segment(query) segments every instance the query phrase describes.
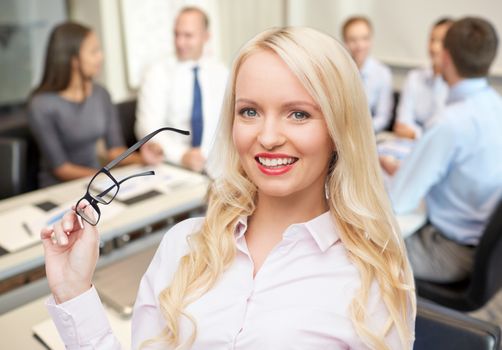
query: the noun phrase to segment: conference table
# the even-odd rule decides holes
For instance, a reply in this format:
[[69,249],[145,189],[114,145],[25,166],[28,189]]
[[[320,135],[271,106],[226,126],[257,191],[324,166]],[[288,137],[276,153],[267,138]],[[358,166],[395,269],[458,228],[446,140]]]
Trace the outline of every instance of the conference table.
[[[120,178],[146,170],[156,170],[156,175],[130,180],[122,184],[115,200],[108,205],[99,205],[103,215],[98,225],[100,234],[102,253],[106,253],[130,239],[166,227],[173,221],[169,219],[203,206],[209,181],[206,176],[165,164],[153,168],[136,165],[119,168],[113,175]],[[0,201],[0,295],[12,287],[24,282],[22,277],[38,273],[43,264],[43,250],[39,237],[40,228],[57,219],[84,195],[90,178],[85,178],[49,187]],[[46,206],[52,208],[46,213],[39,208]],[[128,196],[122,196],[122,192]]]

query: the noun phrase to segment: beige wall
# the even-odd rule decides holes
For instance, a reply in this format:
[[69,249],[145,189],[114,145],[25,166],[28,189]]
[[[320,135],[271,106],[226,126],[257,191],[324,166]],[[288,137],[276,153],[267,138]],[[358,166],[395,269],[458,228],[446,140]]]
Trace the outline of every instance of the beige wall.
[[119,0],[69,0],[70,18],[90,26],[96,31],[101,40],[105,57],[102,71],[98,81],[107,87],[112,97],[112,100],[116,102],[124,101],[135,97],[135,91],[128,88],[125,66],[126,62],[124,46],[123,44],[119,6]]
[[[206,0],[213,11],[212,28],[214,35],[218,35],[215,41],[217,54],[228,66],[241,45],[260,31],[273,26],[292,25],[306,25],[325,31],[338,38],[341,23],[349,15],[357,12],[382,14],[382,9],[377,8],[375,1],[366,0]],[[114,101],[119,102],[135,97],[135,91],[128,86],[126,70],[126,61],[123,39],[120,6],[121,0],[70,0],[70,17],[95,28],[102,40],[105,56],[103,71],[99,79],[109,90]],[[436,14],[433,9],[428,9],[429,16],[421,21],[428,23],[420,26],[416,23],[410,28],[415,29],[414,47],[410,52],[416,51],[418,57],[415,61],[394,59],[383,53],[387,49],[382,44],[387,38],[379,37],[375,44],[375,55],[391,66],[394,76],[394,86],[396,90],[400,89],[406,74],[409,69],[418,64],[425,64],[427,60],[425,48],[429,22],[443,14]],[[495,87],[502,93],[502,75],[496,75],[490,78]],[[468,0],[454,0],[461,3],[463,8],[473,7],[474,13],[477,5]],[[388,3],[398,0],[380,0],[377,4]],[[183,0],[170,0],[177,3]],[[431,3],[435,0],[426,0]],[[199,0],[200,4],[205,0]]]

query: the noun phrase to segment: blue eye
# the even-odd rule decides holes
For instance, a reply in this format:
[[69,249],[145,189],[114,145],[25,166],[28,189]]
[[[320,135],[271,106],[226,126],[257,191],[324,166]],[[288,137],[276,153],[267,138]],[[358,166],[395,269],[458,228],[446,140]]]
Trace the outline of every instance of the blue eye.
[[245,108],[241,110],[240,109],[239,114],[245,117],[252,118],[257,116],[257,111],[251,108]]
[[294,120],[299,121],[305,120],[309,118],[311,116],[307,113],[299,111],[295,111],[290,115]]

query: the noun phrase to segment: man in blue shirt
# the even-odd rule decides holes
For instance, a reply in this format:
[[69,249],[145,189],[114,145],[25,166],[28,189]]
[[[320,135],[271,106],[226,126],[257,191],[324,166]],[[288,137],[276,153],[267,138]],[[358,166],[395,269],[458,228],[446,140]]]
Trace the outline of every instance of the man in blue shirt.
[[[497,35],[492,25],[483,19],[468,17],[455,22],[445,36],[442,64],[442,73],[450,88],[447,104],[440,118],[421,138],[396,173],[390,187],[390,196],[397,215],[412,210],[425,198],[429,223],[405,240],[415,277],[438,282],[451,282],[465,279],[472,269],[474,250],[491,214],[502,197],[502,98],[488,84],[486,76],[496,54],[498,43]],[[382,162],[384,169],[392,174],[392,169]]]

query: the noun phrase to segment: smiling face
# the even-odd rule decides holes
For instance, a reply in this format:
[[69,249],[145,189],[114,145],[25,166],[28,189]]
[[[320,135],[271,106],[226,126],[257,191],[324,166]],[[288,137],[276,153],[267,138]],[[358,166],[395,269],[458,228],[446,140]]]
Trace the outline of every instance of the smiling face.
[[329,163],[334,151],[334,145],[329,135],[325,120],[318,106],[286,64],[275,54],[270,51],[260,51],[249,56],[242,64],[236,77],[235,94],[236,101],[232,137],[244,170],[250,179],[257,187],[260,196],[286,197],[314,191],[322,196]]

